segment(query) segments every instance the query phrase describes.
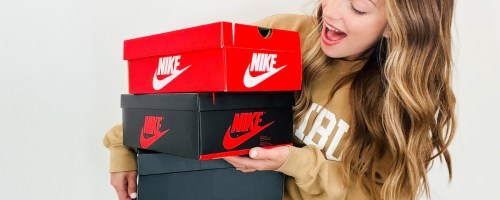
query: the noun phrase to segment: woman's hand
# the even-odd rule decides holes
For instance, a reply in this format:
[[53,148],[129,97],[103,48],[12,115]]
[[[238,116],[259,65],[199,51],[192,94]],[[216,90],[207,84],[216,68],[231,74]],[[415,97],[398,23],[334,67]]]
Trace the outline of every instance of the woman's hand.
[[115,172],[111,173],[111,183],[115,189],[117,193],[119,200],[129,200],[137,198],[136,187],[137,183],[136,185],[137,172],[135,170],[133,171],[119,172]]
[[264,170],[275,170],[282,166],[288,157],[289,153],[289,147],[283,146],[279,146],[281,147],[277,147],[270,149],[266,149],[258,147],[253,148],[250,150],[249,157],[245,157],[235,156],[222,158],[234,166],[238,170],[244,172],[253,172],[259,170],[259,171]]

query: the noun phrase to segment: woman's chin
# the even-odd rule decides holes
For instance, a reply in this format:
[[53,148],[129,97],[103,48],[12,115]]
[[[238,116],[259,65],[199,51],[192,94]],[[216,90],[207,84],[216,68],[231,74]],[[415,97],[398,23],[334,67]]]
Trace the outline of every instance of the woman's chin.
[[333,46],[329,46],[325,45],[322,41],[321,46],[321,48],[324,54],[327,56],[331,58],[342,58],[346,56],[338,53],[340,52],[338,51],[337,51],[333,48],[331,47]]

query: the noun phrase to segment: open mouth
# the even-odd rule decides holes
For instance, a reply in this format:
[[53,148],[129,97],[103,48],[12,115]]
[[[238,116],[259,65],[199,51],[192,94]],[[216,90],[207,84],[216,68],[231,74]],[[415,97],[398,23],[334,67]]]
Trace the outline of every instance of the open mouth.
[[328,45],[333,45],[338,43],[347,36],[347,34],[331,25],[324,23],[324,28],[322,36],[324,42]]

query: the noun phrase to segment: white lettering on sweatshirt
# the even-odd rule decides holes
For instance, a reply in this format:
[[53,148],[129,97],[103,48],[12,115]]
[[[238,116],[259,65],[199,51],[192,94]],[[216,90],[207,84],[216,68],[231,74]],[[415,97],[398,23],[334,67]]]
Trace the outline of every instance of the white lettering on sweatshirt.
[[[339,144],[341,140],[343,135],[349,130],[349,126],[344,120],[336,118],[335,114],[315,103],[313,103],[304,117],[298,128],[297,128],[295,132],[295,136],[302,140],[305,144],[310,145],[316,145],[320,150],[324,149],[326,144],[330,137],[333,137],[327,149],[326,154],[326,159],[331,160],[340,161],[341,156],[336,157],[333,155]],[[307,134],[304,133],[309,120],[311,120],[311,115],[312,111],[318,113],[314,120],[311,128]],[[338,127],[336,132],[333,136],[332,133],[335,127]]]

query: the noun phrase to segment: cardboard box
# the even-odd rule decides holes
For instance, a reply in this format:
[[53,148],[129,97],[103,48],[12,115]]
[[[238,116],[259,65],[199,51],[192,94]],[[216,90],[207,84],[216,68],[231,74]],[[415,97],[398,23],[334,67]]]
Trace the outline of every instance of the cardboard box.
[[292,145],[292,105],[294,105],[293,92],[257,92],[255,93],[181,93],[134,95],[121,95],[121,105],[123,112],[124,144],[131,147],[156,151],[189,158],[204,160],[226,156],[247,154],[252,147],[271,147],[283,145]]
[[238,171],[225,161],[221,159],[202,161],[195,160],[164,154],[151,154],[140,152],[138,155],[138,200],[157,200],[161,199],[176,200],[200,200],[205,199],[210,200],[214,199],[221,200],[278,200],[282,199],[284,175],[282,173],[271,171],[261,171],[249,173],[243,173]]
[[299,33],[285,30],[267,29],[247,25],[225,22],[218,22],[124,41],[124,59],[128,61],[129,79],[129,94],[177,92],[237,92],[260,91],[286,91],[301,90],[301,57]]

